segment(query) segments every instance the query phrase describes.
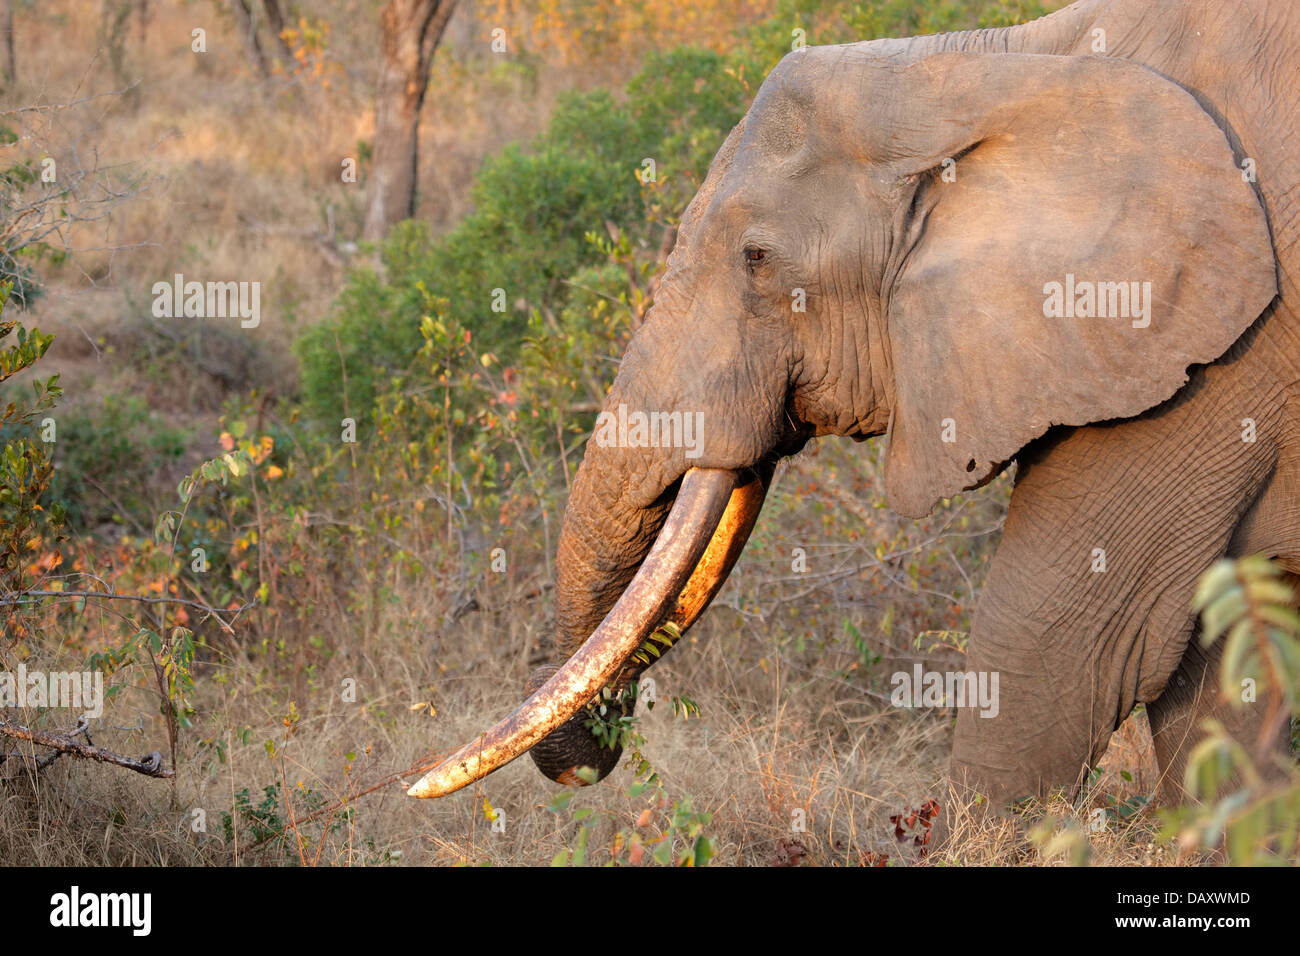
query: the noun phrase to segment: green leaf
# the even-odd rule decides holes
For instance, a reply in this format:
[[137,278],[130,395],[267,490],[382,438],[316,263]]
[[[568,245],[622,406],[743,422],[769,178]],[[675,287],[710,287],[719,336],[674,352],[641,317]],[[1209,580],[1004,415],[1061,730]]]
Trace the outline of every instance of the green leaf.
[[694,866],[699,867],[707,866],[709,862],[714,856],[714,851],[710,842],[707,837],[701,835],[696,839],[693,856]]
[[572,865],[576,867],[584,866],[586,862],[587,851],[590,834],[588,829],[584,826],[579,829],[577,844],[572,853]]
[[670,840],[665,838],[659,847],[653,852],[652,856],[655,861],[661,865],[666,866],[670,865],[672,861],[672,844]]

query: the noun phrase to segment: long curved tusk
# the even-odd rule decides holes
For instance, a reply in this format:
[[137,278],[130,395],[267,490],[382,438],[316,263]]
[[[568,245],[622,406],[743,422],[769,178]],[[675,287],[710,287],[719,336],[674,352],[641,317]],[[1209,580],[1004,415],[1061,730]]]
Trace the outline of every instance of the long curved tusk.
[[762,507],[775,467],[774,463],[764,462],[757,466],[755,477],[735,488],[705,552],[679,596],[676,606],[668,619],[685,633],[708,606],[726,581],[732,569],[742,553]]
[[665,615],[679,605],[678,598],[711,542],[731,498],[736,480],[735,472],[713,469],[691,469],[686,473],[668,519],[637,574],[613,608],[587,640],[551,678],[506,718],[441,763],[408,790],[410,797],[437,797],[457,791],[518,757],[574,715],[600,692]]
[[664,623],[674,623],[679,634],[685,634],[709,605],[725,583],[743,551],[760,512],[775,469],[775,462],[761,462],[754,470],[754,477],[734,489],[723,514],[704,553],[699,560],[690,578],[680,593],[675,607]]

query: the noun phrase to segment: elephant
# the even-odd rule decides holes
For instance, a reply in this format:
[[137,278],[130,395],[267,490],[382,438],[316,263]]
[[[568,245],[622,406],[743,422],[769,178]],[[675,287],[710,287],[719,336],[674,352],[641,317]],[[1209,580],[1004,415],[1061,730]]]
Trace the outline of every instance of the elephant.
[[[807,48],[788,53],[766,78],[685,211],[652,308],[630,342],[573,485],[557,550],[556,658],[529,679],[525,703],[410,787],[414,797],[449,794],[527,751],[549,779],[572,784],[607,775],[621,756],[589,730],[593,699],[630,714],[638,675],[708,607],[746,543],[777,462],[821,435],[883,440],[887,504],[912,519],[1016,466],[1005,524],[971,623],[968,666],[1000,677],[996,715],[958,708],[949,773],[952,783],[1000,808],[1019,797],[1079,788],[1135,705],[1146,704],[1166,799],[1178,798],[1189,742],[1211,714],[1239,731],[1256,727],[1265,708],[1228,709],[1217,693],[1216,648],[1201,649],[1192,602],[1197,579],[1221,557],[1264,553],[1292,576],[1300,570],[1300,6],[1290,0],[1084,0],[1015,27]],[[677,421],[699,422],[694,442],[649,440],[646,422],[677,439]]]

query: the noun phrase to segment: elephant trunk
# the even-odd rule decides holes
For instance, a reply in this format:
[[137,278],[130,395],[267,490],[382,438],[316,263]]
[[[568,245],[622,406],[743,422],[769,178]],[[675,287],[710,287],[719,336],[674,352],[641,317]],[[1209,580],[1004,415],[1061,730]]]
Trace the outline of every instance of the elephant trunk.
[[744,545],[762,503],[771,474],[770,466],[739,479],[735,472],[715,469],[690,469],[671,504],[666,494],[648,507],[610,514],[610,500],[592,485],[609,481],[610,472],[600,462],[611,449],[589,449],[568,509],[560,546],[557,656],[563,660],[535,674],[529,683],[530,696],[508,717],[445,760],[408,791],[412,796],[433,797],[456,791],[540,744],[536,762],[549,778],[575,784],[577,768],[589,766],[602,776],[615,766],[620,752],[596,739],[587,727],[586,706],[606,688],[616,688],[630,679],[623,669],[661,623],[669,620],[684,632],[717,593]]
[[[526,686],[530,693],[540,687],[591,633],[621,593],[627,570],[619,564],[628,556],[609,529],[623,526],[617,518],[606,518],[593,525],[587,523],[598,514],[598,505],[584,497],[585,488],[577,485],[568,509],[558,557],[557,619],[561,628],[554,662],[537,670]],[[736,486],[705,550],[665,622],[675,627],[678,635],[662,632],[626,659],[614,679],[601,690],[607,725],[634,712],[638,682],[642,672],[671,648],[673,639],[688,630],[720,589],[743,550],[762,505],[774,466],[768,463],[736,477]],[[584,708],[536,745],[530,753],[539,770],[550,779],[566,784],[577,784],[576,768],[591,767],[601,780],[617,765],[623,749],[616,737],[603,740],[591,732],[592,715]],[[653,536],[660,521],[652,511],[635,513],[633,523]],[[632,548],[632,558],[639,563],[646,550]],[[661,621],[647,622],[649,635]]]
[[[581,648],[619,600],[660,534],[673,499],[666,494],[648,504],[628,499],[637,471],[645,472],[664,464],[630,450],[605,447],[590,440],[568,502],[556,557],[556,631],[552,659],[533,673],[526,684],[526,693],[534,693]],[[563,784],[579,784],[574,768],[590,766],[601,780],[616,766],[623,750],[617,739],[602,741],[592,734],[590,710],[584,706],[530,750],[534,763],[545,776]],[[618,673],[599,691],[610,690],[605,701],[610,721],[631,714],[634,704],[625,692],[633,676],[628,673],[629,654],[621,663]]]

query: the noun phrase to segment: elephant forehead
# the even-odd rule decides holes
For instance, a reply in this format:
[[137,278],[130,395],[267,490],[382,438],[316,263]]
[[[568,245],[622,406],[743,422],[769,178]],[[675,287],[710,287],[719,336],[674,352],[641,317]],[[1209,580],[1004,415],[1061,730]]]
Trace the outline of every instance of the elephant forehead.
[[728,232],[728,227],[748,220],[756,215],[766,218],[776,215],[780,224],[790,228],[793,224],[781,216],[804,197],[826,165],[816,154],[811,144],[807,142],[780,155],[756,146],[742,147],[731,167],[719,183],[707,210],[712,228]]
[[809,115],[812,105],[799,91],[783,85],[776,87],[756,101],[750,113],[742,149],[756,151],[767,158],[787,157],[800,151],[807,142]]

